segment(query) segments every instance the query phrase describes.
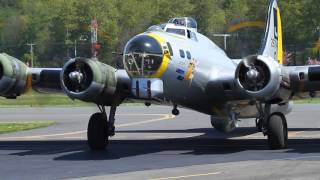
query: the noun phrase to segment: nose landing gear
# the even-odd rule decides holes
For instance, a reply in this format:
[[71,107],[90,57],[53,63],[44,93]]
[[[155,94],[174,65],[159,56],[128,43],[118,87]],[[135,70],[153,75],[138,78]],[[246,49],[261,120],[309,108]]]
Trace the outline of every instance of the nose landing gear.
[[179,111],[177,108],[177,105],[175,104],[172,110],[172,114],[176,116],[179,115],[180,112]]

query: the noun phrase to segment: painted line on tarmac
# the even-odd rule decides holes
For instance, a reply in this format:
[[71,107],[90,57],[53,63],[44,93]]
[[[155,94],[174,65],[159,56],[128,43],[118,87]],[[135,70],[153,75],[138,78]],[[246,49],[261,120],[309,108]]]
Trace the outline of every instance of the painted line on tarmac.
[[175,116],[170,114],[163,114],[162,113],[163,117],[155,119],[148,120],[144,121],[135,122],[131,123],[127,123],[118,125],[115,126],[117,127],[124,127],[133,126],[137,125],[150,123],[159,121],[164,120],[171,119],[175,118]]
[[177,176],[165,177],[161,178],[147,179],[145,180],[164,180],[179,179],[191,178],[204,176],[217,175],[222,173],[220,172],[213,172],[211,173],[197,174],[193,174],[187,175]]
[[297,137],[297,135],[302,133],[305,131],[290,131],[292,132],[288,132],[288,137],[290,138],[294,137]]
[[[43,139],[53,137],[65,136],[74,135],[85,133],[88,131],[86,130],[79,130],[81,131],[77,131],[64,133],[48,134],[42,135],[26,136],[22,137],[0,137],[0,140],[13,140],[20,139],[25,140],[32,139],[30,140],[37,139]],[[159,121],[171,119],[175,118],[175,116],[170,114],[124,114],[122,115],[139,116],[161,116],[163,117],[148,120],[135,122],[131,123],[127,123],[116,125],[114,126],[119,127],[125,127],[138,125],[156,122]],[[120,115],[122,114],[117,114]]]

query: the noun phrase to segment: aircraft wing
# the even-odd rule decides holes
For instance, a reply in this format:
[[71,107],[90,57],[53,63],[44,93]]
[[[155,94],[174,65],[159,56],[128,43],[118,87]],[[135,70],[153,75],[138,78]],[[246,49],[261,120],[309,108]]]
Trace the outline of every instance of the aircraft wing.
[[286,66],[282,67],[283,83],[284,87],[290,88],[291,91],[294,98],[298,98],[315,97],[316,95],[316,91],[320,91],[320,66],[316,65],[311,65],[309,66]]
[[61,92],[66,94],[73,99],[77,99],[88,102],[92,102],[99,104],[110,105],[114,103],[118,103],[131,95],[130,91],[131,81],[125,70],[118,69],[93,59],[83,58],[70,59],[64,66],[63,68],[29,68],[24,63],[17,59],[4,53],[0,53],[0,96],[8,98],[15,98],[32,88],[41,92]]
[[61,84],[60,79],[60,74],[62,70],[62,68],[31,68],[29,69],[29,73],[30,75],[32,80],[32,84],[31,84],[33,89],[40,92],[62,92]]

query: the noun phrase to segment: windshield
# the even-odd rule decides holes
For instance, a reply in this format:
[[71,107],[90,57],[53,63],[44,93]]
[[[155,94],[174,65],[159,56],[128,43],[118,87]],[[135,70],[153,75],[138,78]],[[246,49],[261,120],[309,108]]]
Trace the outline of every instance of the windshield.
[[182,35],[185,36],[185,29],[180,29],[172,28],[168,28],[167,27],[166,32]]

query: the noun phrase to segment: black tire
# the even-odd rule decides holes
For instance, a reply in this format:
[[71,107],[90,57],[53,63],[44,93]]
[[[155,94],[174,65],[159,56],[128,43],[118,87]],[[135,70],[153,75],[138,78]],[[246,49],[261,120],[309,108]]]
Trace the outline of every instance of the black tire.
[[178,109],[173,109],[172,112],[172,114],[176,116],[180,114],[178,113],[180,113]]
[[270,116],[268,120],[268,142],[270,149],[276,150],[277,149],[282,149],[287,147],[288,134],[287,127],[286,119],[285,119],[284,115],[276,113]]
[[108,143],[108,135],[107,130],[108,132],[107,116],[102,113],[96,113],[91,116],[88,124],[87,133],[88,144],[91,150],[96,151],[105,149]]

